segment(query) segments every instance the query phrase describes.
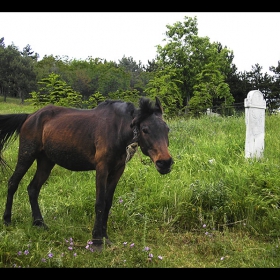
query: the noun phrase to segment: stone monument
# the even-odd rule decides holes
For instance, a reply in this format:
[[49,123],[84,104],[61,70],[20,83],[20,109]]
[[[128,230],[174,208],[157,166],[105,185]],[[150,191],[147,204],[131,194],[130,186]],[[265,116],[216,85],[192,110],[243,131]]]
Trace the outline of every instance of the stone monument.
[[245,113],[246,132],[245,149],[245,158],[260,158],[263,156],[264,148],[265,123],[265,117],[266,101],[265,101],[262,93],[258,90],[251,90],[248,94],[244,101]]

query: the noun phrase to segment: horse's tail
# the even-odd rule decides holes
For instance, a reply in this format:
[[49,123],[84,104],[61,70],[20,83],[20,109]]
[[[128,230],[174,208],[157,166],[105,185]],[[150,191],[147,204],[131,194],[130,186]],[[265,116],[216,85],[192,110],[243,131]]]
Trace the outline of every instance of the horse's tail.
[[3,158],[2,151],[6,148],[7,144],[16,139],[20,132],[20,130],[23,124],[26,120],[29,115],[30,114],[24,113],[20,113],[22,114],[8,114],[0,115],[0,165],[3,166],[8,167],[7,163]]

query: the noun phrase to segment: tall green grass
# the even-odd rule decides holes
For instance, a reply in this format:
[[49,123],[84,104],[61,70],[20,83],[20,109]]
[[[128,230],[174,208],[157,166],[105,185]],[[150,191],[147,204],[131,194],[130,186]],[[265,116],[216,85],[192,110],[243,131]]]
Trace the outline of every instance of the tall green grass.
[[[175,161],[172,172],[166,175],[160,175],[148,158],[138,151],[128,164],[116,190],[108,222],[108,235],[115,245],[105,248],[101,253],[91,252],[87,245],[90,240],[94,219],[95,187],[95,172],[72,172],[56,166],[41,191],[39,201],[45,221],[49,227],[48,231],[31,227],[31,212],[26,188],[34,173],[36,165],[33,165],[21,182],[15,197],[13,207],[12,225],[8,227],[0,224],[0,267],[165,267],[279,267],[280,263],[279,237],[280,233],[280,189],[279,168],[280,164],[279,115],[266,116],[265,144],[264,157],[258,160],[245,159],[244,155],[246,130],[244,116],[232,117],[204,117],[200,119],[175,119],[167,120],[170,130],[170,151]],[[32,112],[32,106],[7,103],[0,102],[0,113],[19,112]],[[5,172],[0,174],[0,212],[4,210],[7,191],[7,181],[12,172]],[[4,156],[13,168],[16,164],[18,140],[5,151]]]

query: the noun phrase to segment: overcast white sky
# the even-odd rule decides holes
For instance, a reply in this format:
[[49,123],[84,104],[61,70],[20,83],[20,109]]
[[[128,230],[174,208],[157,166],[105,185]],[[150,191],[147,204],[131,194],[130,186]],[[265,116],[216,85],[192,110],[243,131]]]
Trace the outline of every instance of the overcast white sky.
[[133,58],[137,63],[141,61],[144,66],[150,60],[154,59],[156,55],[156,45],[164,45],[165,32],[167,24],[172,25],[176,22],[184,22],[184,16],[192,17],[197,16],[198,28],[198,37],[209,37],[211,42],[219,42],[234,52],[234,58],[233,62],[237,67],[238,71],[251,71],[253,65],[258,64],[263,67],[263,72],[272,75],[268,68],[272,66],[277,66],[280,59],[280,12],[262,12],[141,12],[31,12],[0,12],[0,38],[4,37],[6,47],[12,43],[21,50],[29,43],[33,51],[38,53],[41,59],[44,55],[67,56],[71,59],[85,59],[90,56],[94,58],[101,58],[117,62],[124,56]]

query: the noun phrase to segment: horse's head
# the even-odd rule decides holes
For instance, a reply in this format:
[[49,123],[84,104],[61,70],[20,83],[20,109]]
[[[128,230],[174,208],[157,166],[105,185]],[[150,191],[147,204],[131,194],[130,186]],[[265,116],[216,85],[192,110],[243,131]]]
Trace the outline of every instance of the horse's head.
[[139,129],[138,142],[139,145],[143,154],[150,157],[152,161],[153,161],[158,172],[162,174],[166,174],[170,172],[173,161],[168,149],[169,141],[168,137],[169,129],[162,117],[163,111],[162,107],[158,98],[156,98],[155,105],[152,105],[151,101],[143,97],[140,101],[140,108],[137,115],[133,120],[131,126],[135,126]]

